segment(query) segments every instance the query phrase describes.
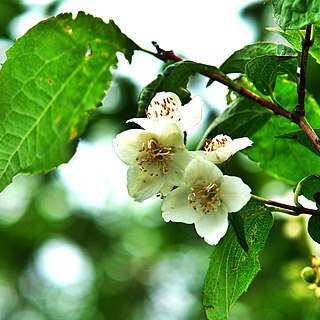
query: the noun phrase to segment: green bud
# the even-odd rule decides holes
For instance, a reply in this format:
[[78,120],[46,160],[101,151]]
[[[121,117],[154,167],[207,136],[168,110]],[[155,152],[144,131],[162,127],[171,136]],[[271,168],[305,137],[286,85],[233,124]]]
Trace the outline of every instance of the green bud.
[[309,267],[305,267],[301,272],[301,275],[304,280],[309,283],[315,283],[317,275],[315,270],[313,268]]

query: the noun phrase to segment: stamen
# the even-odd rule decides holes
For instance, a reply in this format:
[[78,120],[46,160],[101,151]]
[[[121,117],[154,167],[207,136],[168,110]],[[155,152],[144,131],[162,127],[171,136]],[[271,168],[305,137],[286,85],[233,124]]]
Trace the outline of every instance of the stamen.
[[174,147],[168,146],[169,145],[162,146],[159,142],[154,139],[151,139],[146,142],[142,144],[141,149],[140,147],[139,152],[143,153],[143,155],[136,158],[137,163],[141,171],[146,172],[154,165],[156,166],[156,172],[151,172],[149,176],[159,176],[159,171],[163,173],[163,174],[167,174],[169,170],[167,161],[173,161],[173,153]]
[[205,141],[204,150],[207,152],[211,152],[216,150],[222,147],[225,147],[229,142],[229,141],[228,137],[224,136],[220,138],[211,139],[213,138],[207,139]]

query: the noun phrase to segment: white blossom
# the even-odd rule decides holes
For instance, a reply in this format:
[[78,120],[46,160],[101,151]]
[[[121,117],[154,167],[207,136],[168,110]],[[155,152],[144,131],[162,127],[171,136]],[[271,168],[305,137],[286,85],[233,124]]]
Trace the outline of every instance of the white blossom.
[[223,175],[219,168],[211,162],[203,159],[192,159],[186,169],[183,178],[183,183],[177,188],[170,192],[164,200],[162,207],[162,214],[165,221],[181,222],[189,224],[194,224],[197,232],[208,243],[212,245],[218,243],[221,238],[225,235],[228,227],[228,212],[237,212],[249,201],[251,189],[238,177]]
[[129,166],[127,174],[127,182],[129,195],[138,201],[142,201],[158,193],[165,195],[175,186],[178,186],[182,181],[184,171],[191,158],[190,154],[184,145],[184,139],[182,131],[177,124],[171,123],[155,131],[150,131],[139,129],[131,129],[123,132],[117,135],[113,142],[114,149],[119,158]]
[[229,136],[220,134],[213,138],[207,139],[205,140],[204,151],[197,151],[193,153],[195,157],[199,156],[214,163],[215,164],[219,164],[225,162],[237,152],[250,146],[253,144],[253,141],[246,137],[234,139],[230,138]]
[[197,96],[193,98],[190,102],[183,106],[179,98],[175,93],[169,92],[158,92],[151,101],[146,112],[146,118],[134,118],[127,121],[128,122],[134,122],[138,124],[143,128],[147,130],[153,130],[155,125],[160,126],[165,125],[168,123],[175,123],[179,125],[183,131],[188,131],[192,127],[199,123],[201,119],[202,115],[202,108],[204,103],[201,97]]

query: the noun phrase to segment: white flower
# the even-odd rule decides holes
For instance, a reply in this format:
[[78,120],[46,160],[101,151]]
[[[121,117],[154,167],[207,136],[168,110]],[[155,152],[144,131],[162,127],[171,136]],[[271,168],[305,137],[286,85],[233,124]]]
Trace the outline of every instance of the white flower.
[[202,108],[204,103],[201,97],[197,96],[192,99],[188,104],[182,106],[179,97],[175,93],[169,92],[158,92],[155,96],[150,103],[148,108],[146,111],[146,118],[134,118],[127,121],[128,122],[134,122],[138,124],[143,128],[147,130],[153,130],[155,125],[165,125],[169,122],[170,123],[177,123],[181,127],[182,131],[186,131],[197,124],[198,124],[201,119],[202,113]]
[[189,153],[184,144],[182,130],[175,124],[169,124],[160,130],[152,132],[140,129],[133,129],[125,131],[117,135],[113,142],[114,148],[119,158],[129,166],[127,176],[128,191],[130,196],[138,201],[142,201],[160,192],[165,196],[175,186],[179,185],[182,181],[184,171],[191,158]]
[[225,235],[228,227],[228,212],[237,212],[249,201],[251,189],[238,177],[223,175],[219,168],[211,162],[201,159],[192,159],[185,171],[182,184],[171,192],[168,195],[164,200],[162,207],[164,221],[182,222],[189,224],[194,223],[197,233],[208,243],[212,245],[218,243],[221,238]]
[[194,152],[194,156],[202,156],[203,158],[212,162],[215,164],[219,164],[226,161],[237,152],[250,146],[253,144],[253,141],[246,137],[236,139],[232,139],[226,135],[217,135],[215,138],[205,139],[204,151],[198,151]]

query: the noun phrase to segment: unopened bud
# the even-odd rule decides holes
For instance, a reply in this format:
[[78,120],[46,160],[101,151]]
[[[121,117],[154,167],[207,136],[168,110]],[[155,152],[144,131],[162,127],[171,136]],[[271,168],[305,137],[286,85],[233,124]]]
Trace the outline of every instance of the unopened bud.
[[301,275],[304,280],[309,283],[315,283],[317,275],[315,270],[313,268],[309,267],[305,267],[301,272]]

